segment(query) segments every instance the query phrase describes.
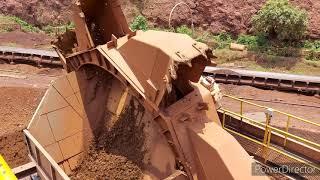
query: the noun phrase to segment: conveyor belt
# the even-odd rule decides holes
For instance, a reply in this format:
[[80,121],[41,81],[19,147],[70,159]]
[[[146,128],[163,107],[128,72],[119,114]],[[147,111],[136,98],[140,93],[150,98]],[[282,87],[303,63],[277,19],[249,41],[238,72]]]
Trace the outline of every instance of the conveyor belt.
[[15,47],[0,46],[0,59],[6,60],[10,62],[10,63],[21,62],[34,62],[39,66],[43,65],[41,64],[61,65],[61,63],[58,54],[54,51],[50,51],[34,49],[19,48]]
[[244,70],[223,68],[211,67],[206,67],[204,74],[211,76],[219,83],[227,83],[243,85],[248,85],[265,88],[272,89],[286,90],[293,91],[304,92],[314,94],[320,94],[320,77],[316,76],[295,75],[289,74],[277,73],[267,72],[263,72]]

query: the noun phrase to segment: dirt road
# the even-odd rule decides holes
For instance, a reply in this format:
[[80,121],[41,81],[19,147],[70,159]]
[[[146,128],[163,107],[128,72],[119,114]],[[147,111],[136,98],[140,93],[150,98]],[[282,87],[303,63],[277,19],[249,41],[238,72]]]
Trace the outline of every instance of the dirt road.
[[2,33],[0,33],[0,45],[3,46],[9,46],[18,47],[29,48],[44,49],[46,50],[51,49],[52,51],[51,43],[50,43],[54,38],[47,35],[43,33],[33,33],[21,32],[17,30],[17,31]]
[[[28,162],[27,151],[22,132],[23,128],[24,130],[32,117],[32,115],[35,110],[45,91],[45,89],[32,88],[20,87],[0,87],[0,126],[0,154],[4,156],[10,167],[15,167],[23,164]],[[0,78],[0,82],[2,82],[2,78]]]
[[[49,73],[43,69],[41,70],[35,67],[27,65],[16,65],[8,67],[10,65],[2,64],[0,66],[0,154],[4,156],[10,167],[16,167],[28,162],[27,149],[24,140],[22,130],[25,129],[32,117],[33,113],[35,110],[51,81],[57,78],[58,73],[61,70],[48,70]],[[20,69],[20,73],[16,71]],[[51,77],[47,75],[51,73]],[[52,73],[56,75],[52,76]]]

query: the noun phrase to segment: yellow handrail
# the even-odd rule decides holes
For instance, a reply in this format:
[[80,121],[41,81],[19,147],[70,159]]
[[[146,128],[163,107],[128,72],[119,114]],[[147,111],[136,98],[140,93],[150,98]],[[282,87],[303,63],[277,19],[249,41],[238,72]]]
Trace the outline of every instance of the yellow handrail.
[[[223,108],[219,108],[223,113],[223,119],[222,124],[223,128],[231,133],[235,134],[253,142],[262,146],[263,147],[262,156],[266,164],[268,157],[268,151],[271,150],[275,151],[285,156],[301,163],[305,164],[318,170],[320,170],[320,166],[311,162],[299,158],[285,152],[275,147],[270,145],[272,131],[284,136],[284,146],[286,146],[287,138],[291,138],[297,140],[302,143],[309,145],[318,149],[320,149],[320,144],[313,142],[298,136],[292,134],[288,132],[291,119],[291,117],[310,124],[315,125],[320,127],[320,124],[286,113],[276,110],[272,110],[275,112],[286,115],[288,117],[286,126],[284,131],[280,129],[271,126],[268,122],[270,122],[270,119],[266,119],[266,123],[263,123],[250,118],[243,115],[243,107],[244,103],[247,104],[266,109],[270,109],[268,107],[256,104],[228,95],[223,96],[231,98],[240,102],[240,114]],[[239,117],[241,122],[244,120],[248,123],[253,125],[257,125],[265,130],[263,142],[257,140],[245,135],[230,129],[225,126],[226,113],[235,116]]]
[[262,146],[266,147],[279,153],[290,158],[299,162],[305,164],[314,168],[318,170],[320,170],[320,166],[316,164],[308,162],[291,155],[276,148],[271,146],[268,146],[268,145],[258,141],[252,138],[245,135],[239,133],[228,128],[223,128],[226,130],[232,133],[249,140]]
[[235,115],[241,118],[246,119],[250,122],[256,124],[257,124],[264,127],[265,125],[265,124],[254,120],[248,117],[246,117],[237,113],[233,112],[223,108],[220,108],[220,110],[227,112],[233,115]]
[[[249,123],[254,124],[260,125],[260,126],[264,128],[265,127],[269,128],[273,131],[274,131],[283,135],[300,141],[301,142],[311,145],[316,148],[320,149],[320,144],[318,144],[314,142],[308,140],[292,134],[284,131],[280,129],[270,126],[272,125],[267,125],[264,123],[262,123],[252,119],[239,114],[225,109],[224,108],[220,108],[220,110],[221,110],[228,113],[249,121]],[[223,125],[224,127],[224,124]]]
[[[266,116],[266,121],[265,123],[257,121],[248,117],[244,116],[244,104],[247,104],[267,110],[269,109],[269,107],[263,106],[228,95],[224,95],[224,96],[240,102],[240,114],[223,108],[219,108],[223,113],[223,119],[222,124],[223,128],[232,133],[247,139],[257,144],[262,145],[263,150],[262,153],[262,157],[266,163],[268,159],[268,154],[269,150],[272,150],[294,160],[320,170],[320,166],[318,165],[287,153],[280,149],[275,146],[270,145],[272,133],[277,133],[284,136],[284,140],[283,145],[285,148],[288,138],[296,140],[301,143],[320,150],[320,144],[311,141],[296,135],[289,133],[289,127],[292,119],[296,119],[305,123],[314,125],[320,128],[320,124],[286,113],[278,110],[272,109],[272,111],[283,115],[287,116],[286,126],[284,131],[278,128],[272,127],[269,122],[270,122],[270,116]],[[230,129],[225,126],[226,114],[233,116],[235,116],[239,118],[241,122],[244,121],[252,125],[256,125],[261,128],[265,131],[264,135],[263,142],[257,140],[245,135]]]
[[[315,122],[313,122],[309,120],[304,119],[291,114],[286,113],[275,109],[273,109],[273,111],[290,117],[304,122],[307,123],[320,127],[320,124]],[[226,97],[239,101],[243,103],[249,104],[254,106],[266,109],[270,108],[269,107],[261,105],[256,104],[251,102],[240,99],[239,98],[228,95],[223,94],[225,95],[222,96]]]

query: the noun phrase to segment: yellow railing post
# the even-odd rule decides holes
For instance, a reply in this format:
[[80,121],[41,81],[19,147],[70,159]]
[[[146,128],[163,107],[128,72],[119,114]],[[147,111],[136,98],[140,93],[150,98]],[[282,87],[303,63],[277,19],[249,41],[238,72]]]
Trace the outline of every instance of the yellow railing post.
[[269,126],[271,118],[271,115],[267,112],[266,111],[266,115],[265,130],[264,137],[264,141],[263,141],[265,145],[267,143],[267,139],[269,130]]
[[267,147],[266,147],[268,140],[268,133],[269,129],[268,131],[268,126],[266,123],[264,137],[263,142],[264,146],[262,146],[262,157],[264,158],[265,162],[267,161],[266,157],[267,151]]
[[223,111],[223,128],[225,128],[225,118],[226,116],[225,111]]
[[[243,101],[240,101],[240,115],[243,116]],[[242,122],[242,118],[241,116],[241,120]]]
[[268,128],[269,132],[268,130],[268,135],[266,150],[264,156],[264,162],[266,165],[267,161],[268,155],[270,145],[271,137],[271,133],[272,135],[271,129]]
[[268,143],[270,143],[270,139],[269,139],[271,135],[270,136],[271,132],[269,131],[271,131],[269,127],[271,120],[272,114],[273,116],[273,111],[272,109],[268,109],[265,114],[266,114],[265,130],[263,144],[267,146],[263,146],[262,156],[264,157],[266,163],[267,159],[268,147],[269,149]]
[[240,127],[239,125],[240,131],[242,129],[243,119],[243,101],[240,101],[240,116],[241,114],[240,121],[241,119],[240,123]]
[[[288,133],[290,121],[290,116],[288,116],[286,127],[286,131],[284,132]],[[286,145],[288,135],[286,134],[285,133],[284,144],[284,148]]]

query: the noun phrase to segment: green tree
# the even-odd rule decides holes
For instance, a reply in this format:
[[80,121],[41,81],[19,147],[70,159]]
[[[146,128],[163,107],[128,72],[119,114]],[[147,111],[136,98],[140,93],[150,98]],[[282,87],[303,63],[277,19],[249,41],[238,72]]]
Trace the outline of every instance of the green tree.
[[140,15],[136,16],[132,23],[131,22],[130,28],[134,31],[138,30],[142,30],[144,31],[148,30],[148,24],[147,20],[144,16]]
[[307,28],[308,22],[308,17],[306,11],[298,8],[290,4],[288,0],[268,0],[262,8],[252,19],[253,26],[256,32],[264,34],[271,38],[276,38],[280,40],[298,40],[302,38],[305,34]]

